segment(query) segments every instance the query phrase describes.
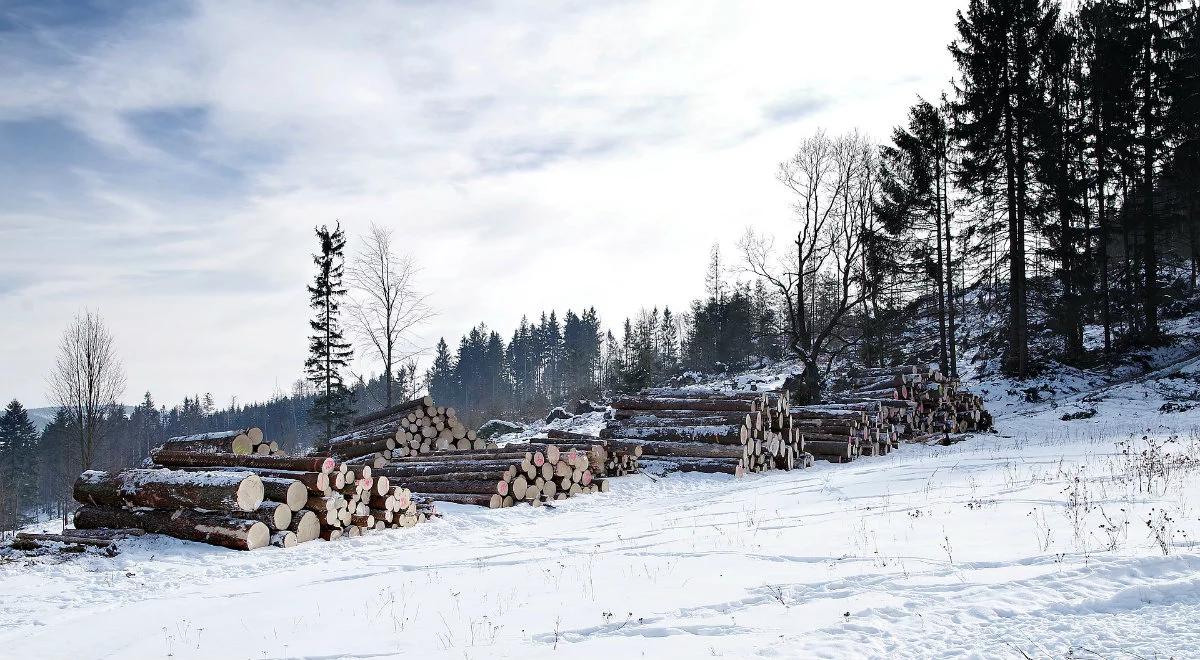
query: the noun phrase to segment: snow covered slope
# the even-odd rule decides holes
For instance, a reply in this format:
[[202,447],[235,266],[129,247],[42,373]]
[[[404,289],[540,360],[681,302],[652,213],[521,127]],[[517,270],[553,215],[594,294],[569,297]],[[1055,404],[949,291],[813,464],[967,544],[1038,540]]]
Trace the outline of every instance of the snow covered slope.
[[[67,658],[389,658],[945,657],[1196,657],[1200,650],[1200,464],[1200,409],[1163,413],[1164,388],[1197,386],[1197,364],[1184,358],[1173,364],[1177,377],[1139,379],[1061,394],[1063,402],[1028,401],[998,384],[991,388],[1000,431],[948,447],[906,446],[888,456],[735,480],[723,475],[636,476],[615,480],[610,494],[573,498],[550,507],[489,510],[443,504],[442,521],[335,542],[242,553],[162,538],[132,540],[118,557],[16,559],[0,566],[0,649],[10,657]],[[1085,407],[1098,411],[1090,418],[1062,422],[1063,413]]]

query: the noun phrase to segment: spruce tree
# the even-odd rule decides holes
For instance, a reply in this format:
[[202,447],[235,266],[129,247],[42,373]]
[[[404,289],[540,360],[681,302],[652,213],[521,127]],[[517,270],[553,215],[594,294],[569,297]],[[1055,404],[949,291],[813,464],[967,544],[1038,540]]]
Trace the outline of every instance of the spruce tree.
[[949,47],[958,67],[955,133],[966,153],[959,171],[960,182],[973,194],[993,195],[992,183],[1003,180],[1003,205],[1006,211],[1009,272],[1009,303],[1008,340],[1003,359],[1005,371],[1022,378],[1029,374],[1026,263],[1026,224],[1030,214],[1031,196],[1029,172],[1032,164],[1032,124],[1041,107],[1041,98],[1036,84],[1038,57],[1050,36],[1058,16],[1058,6],[1045,0],[971,0],[965,13],[958,12],[958,37]]
[[12,529],[24,523],[27,517],[27,513],[37,502],[38,467],[37,444],[38,434],[25,409],[16,398],[9,403],[0,419],[0,485],[5,491],[0,501],[0,529]]
[[325,440],[348,427],[352,409],[353,393],[346,387],[340,371],[347,366],[352,356],[351,344],[344,338],[339,315],[341,302],[347,291],[343,283],[345,235],[338,224],[332,231],[326,226],[315,229],[320,251],[312,256],[317,269],[313,284],[308,287],[310,306],[315,312],[310,324],[309,356],[305,364],[307,378],[316,387],[317,395],[309,412],[309,422],[321,428]]

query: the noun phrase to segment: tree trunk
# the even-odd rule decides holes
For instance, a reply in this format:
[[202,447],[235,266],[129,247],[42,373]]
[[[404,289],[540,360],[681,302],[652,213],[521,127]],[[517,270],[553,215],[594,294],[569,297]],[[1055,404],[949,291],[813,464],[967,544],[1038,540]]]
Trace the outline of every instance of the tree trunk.
[[264,522],[234,518],[226,514],[201,513],[184,509],[173,511],[130,511],[118,508],[84,505],[75,513],[75,526],[79,529],[120,528],[133,527],[178,538],[241,550],[253,550],[268,545],[270,541],[270,530]]
[[83,472],[75,482],[73,493],[75,499],[81,503],[115,507],[138,507],[159,509],[192,508],[214,511],[227,511],[231,510],[254,511],[264,499],[263,481],[256,475],[247,473],[212,471],[208,472],[191,472],[145,469],[133,469],[114,473],[91,470]]

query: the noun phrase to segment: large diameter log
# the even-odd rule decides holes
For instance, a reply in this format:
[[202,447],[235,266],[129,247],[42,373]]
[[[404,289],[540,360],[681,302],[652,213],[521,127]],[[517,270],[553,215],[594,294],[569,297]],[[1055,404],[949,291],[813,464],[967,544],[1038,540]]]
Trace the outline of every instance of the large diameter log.
[[73,495],[80,503],[116,507],[122,506],[160,509],[191,508],[215,511],[253,511],[264,501],[264,487],[261,478],[251,473],[216,471],[199,472],[177,471],[165,469],[132,469],[114,473],[92,470],[84,471],[75,482]]
[[284,530],[272,534],[270,538],[270,544],[277,547],[289,548],[294,546],[299,542],[297,534],[288,530]]
[[[513,445],[511,449],[507,446],[502,448],[478,450],[460,450],[430,453],[413,456],[395,457],[389,461],[389,466],[399,466],[410,464],[436,462],[478,460],[504,460],[509,459],[519,462],[527,457],[526,454],[531,452],[528,444]],[[536,459],[532,456],[527,456],[531,461]],[[542,459],[537,459],[539,466]]]
[[[608,422],[608,427],[667,426],[702,426],[723,425],[754,426],[756,419],[762,413],[716,413],[705,411],[624,411],[617,411],[613,419]],[[659,413],[673,413],[668,415]]]
[[742,446],[730,446],[699,442],[679,442],[646,440],[641,443],[643,456],[660,457],[733,458],[742,459],[747,456],[747,449]]
[[811,439],[806,435],[803,448],[805,452],[827,456],[843,456],[848,458],[853,455],[853,449],[851,443],[846,439],[835,440],[817,439]]
[[239,511],[234,511],[227,514],[233,517],[248,520],[257,520],[267,524],[270,531],[275,532],[288,529],[291,522],[293,513],[291,508],[286,504],[273,501],[263,501],[258,508],[251,512]]
[[270,541],[270,531],[267,525],[260,521],[235,518],[225,514],[196,512],[185,509],[170,511],[132,511],[112,507],[85,505],[75,513],[75,526],[80,529],[136,527],[152,533],[158,533],[186,540],[194,541],[241,550],[253,550],[268,545]]
[[351,420],[352,426],[362,426],[386,418],[400,415],[416,409],[433,406],[433,398],[427,395],[420,398],[404,402],[387,407],[375,412],[366,414],[356,417]]
[[656,457],[647,461],[651,467],[657,465],[665,468],[669,471],[715,473],[731,474],[738,477],[744,476],[745,468],[739,461],[731,459],[716,459],[677,457]]
[[212,432],[185,436],[178,436],[167,439],[159,448],[160,450],[219,453],[231,453],[239,455],[247,455],[252,453],[255,445],[262,441],[262,430],[252,427],[251,428]]
[[307,510],[302,510],[293,513],[287,529],[296,533],[298,542],[302,543],[314,540],[318,538],[320,533],[320,521],[318,517],[314,512]]
[[167,467],[248,467],[278,470],[323,473],[332,472],[336,466],[336,461],[329,457],[285,457],[254,455],[240,455],[229,453],[197,453],[186,451],[155,450],[151,455],[154,462]]
[[698,410],[728,412],[754,412],[755,401],[750,400],[697,398],[693,399],[673,398],[633,397],[625,397],[613,401],[612,408],[620,410]]
[[[244,471],[255,474],[262,478],[273,477],[301,482],[310,494],[317,495],[325,494],[331,490],[331,475],[323,472],[302,472],[298,471],[248,467],[238,467],[233,470],[240,472]],[[189,471],[202,471],[219,468],[178,467],[174,469]]]
[[298,511],[303,507],[309,496],[308,488],[299,480],[270,476],[260,477],[264,488],[264,497],[269,500],[285,503],[293,511]]
[[707,388],[683,388],[660,387],[656,388],[647,388],[640,391],[639,396],[663,398],[708,399],[730,399],[754,401],[777,398],[779,394],[771,392],[736,392]]
[[389,477],[392,481],[403,482],[403,477],[417,476],[431,474],[446,474],[458,472],[475,472],[495,470],[501,472],[512,466],[514,461],[508,460],[493,461],[477,460],[468,460],[466,461],[442,461],[409,465],[400,465],[392,464],[377,470],[377,473]]
[[602,437],[607,438],[665,440],[703,442],[730,445],[743,445],[750,437],[750,430],[745,426],[722,425],[713,426],[687,426],[683,427],[667,426],[609,427],[602,432]]
[[470,505],[483,506],[490,508],[500,508],[503,504],[504,500],[503,496],[494,493],[490,495],[483,494],[449,493],[413,493],[425,496],[436,501]]
[[497,493],[503,496],[509,493],[509,482],[502,480],[484,480],[480,481],[452,480],[443,481],[406,481],[404,485],[414,492],[433,493],[493,494]]

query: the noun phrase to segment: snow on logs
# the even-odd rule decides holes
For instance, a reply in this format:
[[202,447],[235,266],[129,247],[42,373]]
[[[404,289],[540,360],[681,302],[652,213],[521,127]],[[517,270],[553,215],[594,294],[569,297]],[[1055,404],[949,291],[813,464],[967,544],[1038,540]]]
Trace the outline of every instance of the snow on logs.
[[258,520],[238,518],[228,514],[216,513],[202,513],[186,509],[170,510],[132,510],[86,504],[75,513],[75,528],[82,530],[109,528],[137,528],[149,532],[241,550],[252,550],[266,546],[271,542],[271,533],[267,524]]
[[416,497],[447,502],[500,508],[526,502],[534,506],[580,494],[607,491],[607,483],[592,471],[594,461],[603,464],[603,459],[594,453],[590,444],[585,451],[574,448],[562,449],[558,445],[532,442],[510,444],[503,447],[473,450],[449,451],[393,458],[384,466],[375,470],[375,474],[385,476],[402,485]]
[[254,511],[264,500],[264,485],[262,480],[255,474],[221,471],[185,472],[162,469],[132,469],[114,473],[94,470],[84,471],[74,483],[73,497],[81,503],[112,507],[164,509],[191,508],[213,511]]
[[344,433],[316,446],[311,453],[381,468],[389,459],[452,450],[478,450],[496,446],[477,437],[475,431],[467,429],[458,419],[454,409],[435,405],[431,397],[426,396],[355,418],[350,429]]
[[895,426],[899,436],[905,440],[924,439],[934,435],[962,432],[984,431],[992,428],[992,417],[985,407],[982,398],[963,389],[957,378],[943,374],[935,365],[880,368],[858,370],[849,380],[849,388],[830,396],[831,403],[847,409],[852,408],[860,410],[879,423],[889,423]]
[[159,447],[160,450],[195,452],[230,453],[237,455],[284,455],[277,443],[264,440],[262,429],[255,427],[251,428],[211,432],[170,438]]
[[662,464],[671,470],[721,472],[739,476],[747,472],[804,467],[808,464],[802,437],[792,425],[792,418],[786,414],[787,395],[760,393],[741,393],[704,390],[659,388],[646,390],[635,396],[620,398],[613,402],[614,417],[600,434],[609,443],[621,440],[639,442],[642,460]]

